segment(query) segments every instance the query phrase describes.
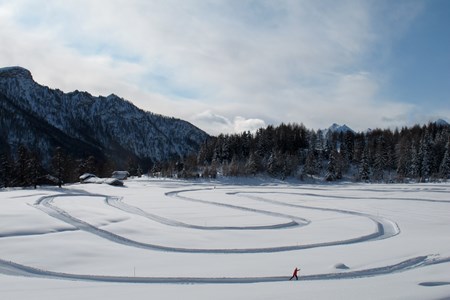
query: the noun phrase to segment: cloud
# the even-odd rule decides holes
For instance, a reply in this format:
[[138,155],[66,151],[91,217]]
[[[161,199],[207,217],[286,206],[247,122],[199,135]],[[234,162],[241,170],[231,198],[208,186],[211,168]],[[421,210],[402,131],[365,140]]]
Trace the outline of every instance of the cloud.
[[214,113],[208,110],[198,114],[192,119],[193,123],[204,129],[204,130],[213,135],[217,135],[221,133],[240,133],[246,131],[254,132],[258,129],[266,126],[265,120],[257,119],[247,119],[243,117],[239,116],[234,117],[233,121],[232,121],[225,117]]
[[249,131],[253,133],[256,132],[257,129],[266,127],[264,120],[258,119],[246,119],[242,117],[238,116],[234,118],[234,131],[237,132],[242,132]]
[[[95,95],[114,93],[131,101],[142,108],[153,112],[185,119],[211,133],[251,131],[257,127],[284,122],[302,122],[309,127],[318,128],[328,127],[332,122],[342,122],[354,127],[380,126],[387,119],[410,114],[414,107],[382,93],[387,77],[373,69],[367,59],[374,59],[375,49],[382,51],[384,47],[383,34],[392,29],[389,24],[403,24],[402,30],[419,12],[399,6],[390,15],[387,3],[378,4],[368,1],[217,1],[177,0],[155,1],[134,0],[92,1],[85,0],[67,1],[48,0],[45,6],[32,0],[0,1],[0,38],[2,45],[9,45],[0,49],[0,65],[20,65],[30,69],[38,82],[66,91],[85,90]],[[388,25],[378,21],[385,14]]]
[[201,113],[200,113],[194,117],[194,120],[212,124],[214,123],[223,125],[227,126],[231,125],[231,123],[228,119],[223,116],[222,116],[215,114],[210,111],[205,111]]

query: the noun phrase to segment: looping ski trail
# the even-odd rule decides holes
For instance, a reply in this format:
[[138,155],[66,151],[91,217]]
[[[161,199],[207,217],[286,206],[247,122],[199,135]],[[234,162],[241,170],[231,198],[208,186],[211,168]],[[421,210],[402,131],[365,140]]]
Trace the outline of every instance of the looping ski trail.
[[[400,233],[400,228],[395,222],[381,217],[369,214],[347,210],[309,206],[296,204],[292,204],[264,198],[250,195],[255,192],[245,192],[236,191],[232,192],[228,192],[227,195],[251,194],[246,196],[246,197],[257,201],[269,203],[277,205],[321,211],[333,212],[343,214],[354,215],[367,218],[376,224],[377,230],[370,234],[346,240],[325,242],[316,244],[298,245],[297,248],[291,250],[299,250],[312,248],[351,244],[356,243],[389,238],[394,236]],[[191,189],[186,190],[174,191],[166,193],[166,195],[179,198],[187,201],[232,208],[240,209],[272,215],[277,215],[278,213],[262,211],[255,209],[217,202],[202,200],[179,195],[181,193],[197,191],[202,189]],[[308,225],[310,222],[308,219]]]
[[[399,230],[390,222],[380,218],[366,214],[328,208],[321,208],[315,207],[294,205],[304,208],[350,214],[367,217],[376,223],[377,227],[375,231],[369,234],[345,240],[340,240],[298,245],[290,245],[269,247],[251,248],[217,248],[213,249],[203,248],[191,248],[173,247],[136,241],[96,227],[84,221],[74,217],[60,208],[52,204],[54,199],[60,197],[88,196],[105,198],[105,203],[134,214],[156,219],[160,222],[171,222],[170,220],[154,215],[148,214],[141,210],[133,207],[119,204],[118,198],[102,195],[94,194],[90,195],[86,194],[72,194],[65,194],[41,197],[34,205],[39,209],[51,216],[75,227],[113,242],[128,246],[157,251],[188,253],[203,253],[234,254],[268,253],[301,250],[314,248],[353,244],[378,239],[391,237],[398,234]],[[206,189],[191,189],[187,190],[174,191],[166,193],[166,196],[176,197],[185,201],[201,203],[207,205],[212,205],[257,213],[290,219],[296,223],[303,222],[303,225],[309,224],[310,221],[300,217],[263,210],[223,203],[196,199],[180,195],[180,193],[204,190]],[[256,198],[260,201],[270,201],[275,204],[292,206],[292,205],[271,200]],[[170,226],[177,226],[173,221]]]
[[[287,281],[289,277],[285,276],[247,277],[141,277],[119,276],[76,274],[49,271],[20,264],[10,261],[0,259],[0,272],[7,275],[42,278],[105,282],[126,283],[170,284],[238,284],[261,283]],[[450,262],[450,258],[434,259],[429,259],[429,256],[418,256],[400,262],[396,264],[374,268],[345,272],[306,275],[300,276],[300,281],[335,280],[339,280],[378,276],[407,271],[411,269]],[[422,283],[425,285],[432,286],[427,283]]]
[[[138,215],[168,226],[180,227],[203,230],[237,230],[284,229],[295,226],[299,227],[308,225],[311,221],[297,216],[225,203],[192,198],[180,194],[184,193],[209,190],[209,189],[187,189],[168,192],[164,195],[187,201],[262,214],[291,220],[291,222],[262,226],[199,226],[185,223],[148,213],[141,209],[123,202],[122,198],[96,194],[67,192],[67,194],[61,194],[41,197],[33,206],[54,218],[71,225],[75,230],[79,229],[115,243],[155,251],[191,253],[249,254],[254,253],[267,253],[307,249],[321,247],[336,246],[364,242],[392,237],[400,233],[398,225],[393,221],[366,213],[326,207],[325,208],[289,203],[264,197],[258,195],[266,192],[238,191],[227,192],[228,195],[235,195],[248,198],[255,201],[264,202],[275,205],[353,215],[367,218],[376,224],[377,229],[373,233],[346,240],[334,241],[303,245],[234,249],[209,249],[181,248],[138,242],[99,228],[73,216],[55,204],[54,199],[61,197],[94,197],[102,199],[105,204],[130,214]],[[239,277],[140,277],[78,274],[50,271],[0,259],[0,273],[8,275],[43,278],[88,281],[126,283],[171,284],[242,284],[287,281],[289,276]],[[407,271],[413,269],[439,264],[450,263],[450,257],[441,258],[437,255],[427,255],[409,258],[394,264],[372,268],[332,273],[300,275],[300,281],[331,280],[339,280],[378,276]],[[449,282],[423,282],[419,285],[428,286],[447,285]],[[266,194],[278,194],[277,190]],[[428,201],[432,202],[445,202],[443,201]]]

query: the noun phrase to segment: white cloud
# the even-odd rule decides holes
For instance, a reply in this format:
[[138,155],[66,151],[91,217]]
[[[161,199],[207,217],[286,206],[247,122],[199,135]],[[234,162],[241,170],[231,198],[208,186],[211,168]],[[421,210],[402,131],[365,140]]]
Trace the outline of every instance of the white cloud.
[[214,123],[219,124],[226,126],[230,126],[232,124],[231,123],[226,117],[215,114],[212,112],[208,110],[200,113],[194,117],[194,120],[212,124]]
[[[92,1],[85,0],[65,1],[48,0],[45,5],[31,0],[0,1],[0,41],[0,65],[20,65],[30,69],[37,82],[67,91],[85,90],[95,95],[114,93],[132,101],[143,109],[188,120],[210,133],[249,131],[269,123],[302,122],[313,128],[327,127],[333,122],[344,122],[356,128],[382,126],[383,121],[402,114],[407,115],[415,108],[410,105],[380,97],[380,91],[383,83],[378,76],[367,71],[365,60],[380,42],[375,27],[374,3],[361,1],[216,1],[178,0],[155,1],[136,0]],[[392,23],[413,18],[412,13],[403,17],[399,8]]]
[[214,113],[208,110],[200,113],[194,116],[192,122],[202,128],[209,133],[213,135],[217,135],[221,133],[240,133],[246,131],[254,132],[258,129],[266,126],[265,120],[257,119],[247,119],[243,117],[239,116],[234,117],[232,121],[225,117]]
[[234,131],[240,133],[240,132],[249,131],[254,133],[257,129],[262,128],[264,128],[266,125],[264,121],[265,120],[257,119],[246,119],[243,117],[238,116],[234,118]]

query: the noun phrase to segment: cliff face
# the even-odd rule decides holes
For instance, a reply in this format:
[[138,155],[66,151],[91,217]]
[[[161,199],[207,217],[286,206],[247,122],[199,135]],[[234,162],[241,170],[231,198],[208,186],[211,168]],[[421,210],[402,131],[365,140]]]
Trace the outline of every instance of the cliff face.
[[115,95],[95,97],[86,92],[75,91],[70,93],[66,93],[40,85],[34,81],[30,72],[22,67],[10,67],[0,69],[0,151],[14,152],[21,143],[31,149],[37,149],[44,161],[48,161],[54,147],[61,147],[68,153],[76,157],[91,155],[102,159],[106,158],[122,162],[129,158],[144,160],[159,161],[175,156],[182,156],[198,150],[200,145],[208,137],[206,133],[186,121],[162,116],[143,111],[127,101]]

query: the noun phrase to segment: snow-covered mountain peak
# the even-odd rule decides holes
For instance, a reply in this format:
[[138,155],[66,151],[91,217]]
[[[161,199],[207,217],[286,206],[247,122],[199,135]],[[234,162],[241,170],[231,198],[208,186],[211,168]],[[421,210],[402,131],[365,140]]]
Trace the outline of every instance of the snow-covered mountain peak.
[[437,119],[439,120],[435,121],[435,124],[441,126],[449,126],[450,124],[446,121],[442,119]]
[[354,130],[353,130],[345,124],[344,125],[340,125],[336,123],[333,123],[328,129],[329,132],[339,132],[337,133],[344,132],[342,133],[350,132],[355,133]]

